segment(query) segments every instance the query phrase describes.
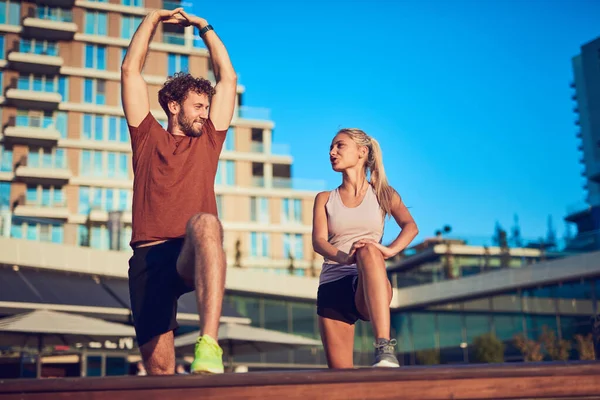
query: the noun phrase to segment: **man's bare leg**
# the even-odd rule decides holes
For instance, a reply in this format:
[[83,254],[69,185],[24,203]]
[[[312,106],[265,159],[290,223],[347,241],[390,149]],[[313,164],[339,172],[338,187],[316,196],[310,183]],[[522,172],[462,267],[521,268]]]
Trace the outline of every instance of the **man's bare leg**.
[[219,322],[221,315],[226,273],[226,260],[223,248],[223,230],[220,222],[214,214],[202,213],[191,217],[187,225],[185,241],[177,263],[177,270],[181,277],[189,283],[193,282],[195,287],[200,318],[200,334],[209,336],[218,341],[218,334]]
[[156,336],[140,347],[140,352],[142,356],[143,362],[148,375],[173,375],[175,372],[175,358],[173,332],[172,330],[163,334]]

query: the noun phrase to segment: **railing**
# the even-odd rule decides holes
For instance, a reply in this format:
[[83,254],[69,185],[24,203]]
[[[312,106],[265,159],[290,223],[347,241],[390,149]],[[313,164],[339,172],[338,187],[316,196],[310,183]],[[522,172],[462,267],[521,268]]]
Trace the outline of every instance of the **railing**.
[[303,190],[312,191],[321,191],[325,189],[326,185],[325,180],[318,180],[297,178],[277,177],[273,177],[273,187],[283,189]]
[[163,9],[168,10],[173,10],[177,8],[183,7],[184,8],[193,6],[191,2],[182,1],[164,0],[163,1]]
[[33,41],[25,39],[21,39],[19,47],[19,52],[24,53],[41,55],[58,56],[58,47],[55,42],[37,41],[39,40]]
[[55,155],[42,154],[44,155],[31,157],[31,156],[24,158],[25,162],[20,164],[29,167],[33,168],[56,169],[67,169],[67,161],[66,156],[57,159]]
[[591,207],[585,202],[582,201],[568,205],[566,209],[567,213],[567,215],[571,215],[586,211]]
[[30,79],[30,76],[19,76],[17,83],[17,89],[22,90],[27,90],[39,92],[50,93],[55,93],[59,91],[58,82],[51,80],[52,81],[42,80]]
[[263,176],[252,176],[252,178],[251,183],[252,187],[264,187],[265,185],[265,180]]
[[263,153],[264,151],[264,143],[262,142],[258,142],[252,141],[251,144],[251,152],[258,153]]
[[73,22],[73,15],[71,10],[63,9],[59,8],[43,7],[37,7],[37,18],[54,21],[61,22]]
[[181,34],[164,32],[163,35],[163,43],[171,44],[176,45],[185,45],[185,38],[184,34]]
[[54,128],[54,118],[46,116],[41,117],[33,116],[25,116],[21,115],[16,117],[16,122],[15,126],[20,127],[48,128]]
[[270,113],[270,109],[266,108],[251,107],[245,106],[240,106],[238,109],[238,118],[257,120],[265,120],[269,121],[271,118]]

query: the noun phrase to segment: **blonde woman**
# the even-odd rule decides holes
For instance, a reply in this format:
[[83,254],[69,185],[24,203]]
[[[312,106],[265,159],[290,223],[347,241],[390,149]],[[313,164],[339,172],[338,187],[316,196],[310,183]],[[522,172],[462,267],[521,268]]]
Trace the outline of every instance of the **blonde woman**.
[[[319,317],[319,326],[329,368],[353,368],[354,324],[359,319],[371,322],[375,339],[375,353],[373,367],[398,367],[399,363],[395,354],[396,339],[390,339],[390,308],[392,289],[386,273],[385,260],[397,254],[409,245],[418,233],[418,227],[398,194],[388,183],[385,175],[380,147],[377,141],[359,129],[342,129],[335,136],[330,147],[330,160],[333,170],[342,174],[342,185],[330,192],[321,192],[316,196],[313,214],[313,229],[312,238],[314,250],[325,258],[320,278],[317,300],[317,313]],[[385,217],[393,217],[401,229],[400,235],[388,246],[381,245]]]

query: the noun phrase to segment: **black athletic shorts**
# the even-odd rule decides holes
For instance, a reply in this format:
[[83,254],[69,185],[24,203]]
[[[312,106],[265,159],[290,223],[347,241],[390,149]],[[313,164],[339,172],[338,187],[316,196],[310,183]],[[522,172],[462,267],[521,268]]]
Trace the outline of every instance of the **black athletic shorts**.
[[355,295],[358,284],[358,275],[349,275],[340,279],[320,285],[318,289],[317,298],[317,314],[322,317],[342,321],[353,325],[359,319],[364,321],[368,320],[359,313],[355,303]]
[[178,298],[185,293],[193,291],[194,287],[187,286],[177,272],[176,268],[177,260],[183,245],[183,238],[181,238],[150,246],[136,248],[129,262],[129,287],[132,315],[137,338],[138,346],[142,346],[156,336],[178,328],[176,319]]

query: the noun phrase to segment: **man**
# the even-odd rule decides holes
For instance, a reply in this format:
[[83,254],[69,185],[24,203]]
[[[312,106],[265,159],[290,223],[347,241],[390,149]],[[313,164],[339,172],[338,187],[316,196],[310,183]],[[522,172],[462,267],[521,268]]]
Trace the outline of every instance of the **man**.
[[[233,115],[236,93],[237,77],[223,43],[206,20],[187,14],[180,8],[175,10],[156,10],[147,15],[134,35],[122,64],[122,101],[131,136],[134,175],[131,243],[134,253],[129,262],[129,284],[132,312],[140,352],[149,375],[175,374],[175,364],[173,331],[176,327],[177,300],[182,294],[196,290],[200,320],[200,336],[196,344],[192,373],[223,373],[222,351],[217,342],[218,330],[224,291],[226,265],[223,247],[223,231],[217,216],[214,182],[220,152]],[[159,23],[196,27],[209,50],[217,83],[214,89],[209,81],[182,72],[170,77],[159,92],[159,102],[168,117],[168,127],[165,131],[151,114],[147,86],[141,74],[152,37]]]

